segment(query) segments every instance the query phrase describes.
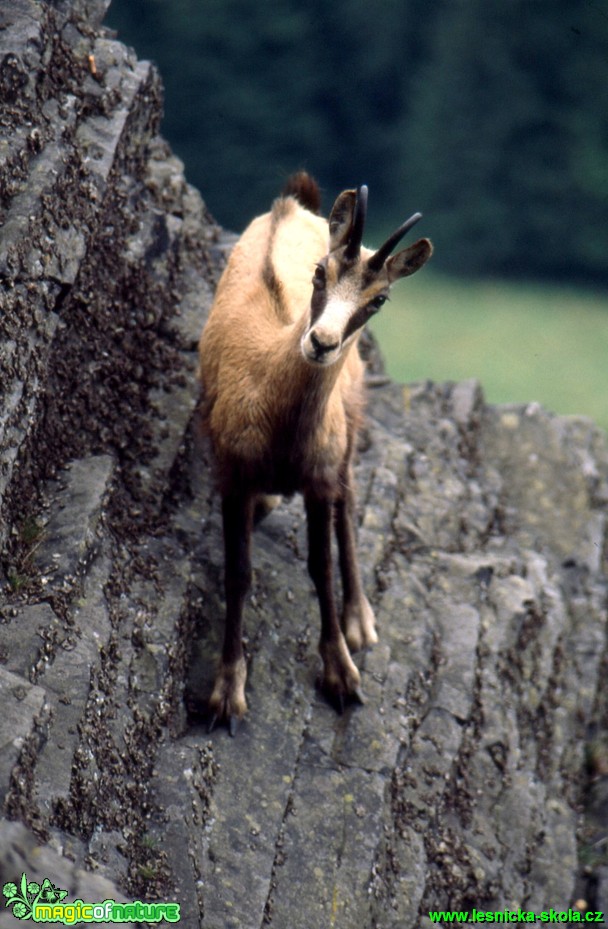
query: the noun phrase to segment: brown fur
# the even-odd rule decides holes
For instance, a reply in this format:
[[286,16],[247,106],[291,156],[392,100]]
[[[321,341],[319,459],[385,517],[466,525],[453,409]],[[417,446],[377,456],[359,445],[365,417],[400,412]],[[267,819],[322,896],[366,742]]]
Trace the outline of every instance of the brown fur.
[[321,194],[318,186],[315,180],[305,171],[300,171],[291,176],[286,183],[282,193],[283,197],[293,196],[305,208],[316,215],[320,215],[321,211]]
[[[320,651],[324,662],[324,688],[338,701],[358,693],[359,674],[347,651],[375,642],[373,611],[363,593],[356,561],[353,522],[354,501],[350,464],[363,406],[363,365],[356,346],[359,333],[370,312],[370,301],[389,290],[392,262],[400,261],[394,277],[413,272],[430,256],[430,245],[425,239],[386,262],[377,274],[366,273],[369,251],[359,247],[359,259],[343,258],[352,239],[355,191],[345,191],[336,201],[329,223],[306,208],[317,206],[318,186],[302,172],[288,183],[284,196],[276,201],[271,212],[253,220],[236,245],[219,283],[214,304],[200,342],[200,374],[203,390],[203,420],[213,445],[222,500],[226,563],[226,625],[222,658],[210,703],[214,718],[237,719],[245,712],[245,667],[242,648],[242,611],[251,576],[250,539],[256,503],[262,495],[304,493],[309,529],[309,570],[319,597],[322,625]],[[344,593],[343,615],[339,621],[334,601],[331,559],[331,530],[335,520]]]
[[300,259],[305,265],[305,292],[297,305],[295,298],[295,281],[290,291],[280,281],[272,259],[276,225],[306,211],[292,200],[279,200],[270,215],[256,219],[238,242],[219,285],[214,305],[200,343],[200,366],[206,426],[211,437],[218,467],[219,488],[226,491],[245,479],[255,492],[292,494],[314,485],[335,483],[349,443],[349,434],[359,422],[363,401],[363,365],[356,350],[348,352],[337,365],[314,368],[302,358],[299,346],[307,320],[306,313],[315,263],[327,253],[326,222],[318,219],[307,231],[307,243],[299,243]]

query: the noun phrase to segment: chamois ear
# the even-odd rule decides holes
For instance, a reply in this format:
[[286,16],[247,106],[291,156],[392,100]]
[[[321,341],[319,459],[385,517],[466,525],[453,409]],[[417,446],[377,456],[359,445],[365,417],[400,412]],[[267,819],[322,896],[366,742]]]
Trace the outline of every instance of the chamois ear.
[[344,190],[337,198],[332,208],[329,218],[330,246],[330,252],[348,243],[354,223],[357,200],[357,190]]
[[389,277],[389,281],[391,284],[398,279],[413,274],[423,266],[431,256],[433,252],[433,247],[431,241],[425,238],[422,238],[407,248],[399,252],[394,256],[388,259],[385,266]]

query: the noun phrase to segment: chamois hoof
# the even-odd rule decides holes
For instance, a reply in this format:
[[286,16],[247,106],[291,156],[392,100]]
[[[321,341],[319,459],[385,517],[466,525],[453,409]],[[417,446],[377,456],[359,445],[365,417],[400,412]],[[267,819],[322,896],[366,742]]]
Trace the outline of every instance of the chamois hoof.
[[[227,720],[228,724],[228,730],[231,737],[235,736],[237,731],[240,720],[236,717],[230,715]],[[208,733],[211,734],[215,727],[218,720],[217,714],[214,714],[211,719],[209,723],[208,729]]]
[[360,687],[356,688],[352,693],[344,694],[343,693],[337,694],[329,692],[323,685],[323,681],[319,681],[319,688],[327,701],[336,711],[339,715],[343,715],[347,706],[363,706],[367,703],[365,697]]
[[209,707],[211,718],[208,732],[211,732],[219,721],[226,720],[230,735],[235,736],[240,721],[247,711],[247,705],[244,692],[246,679],[246,665],[244,657],[231,664],[220,664],[216,678],[213,691],[209,700]]
[[320,645],[320,651],[323,662],[323,674],[320,683],[320,687],[326,697],[339,713],[343,713],[346,705],[350,703],[358,703],[362,705],[365,701],[361,690],[359,672],[352,660],[345,640],[343,636],[334,643]]
[[375,618],[373,610],[366,597],[362,596],[361,600],[355,604],[345,605],[342,618],[342,628],[348,645],[351,652],[355,652],[377,643],[378,637],[375,628]]
[[362,691],[360,687],[353,692],[352,697],[352,701],[362,706],[366,704],[366,700]]

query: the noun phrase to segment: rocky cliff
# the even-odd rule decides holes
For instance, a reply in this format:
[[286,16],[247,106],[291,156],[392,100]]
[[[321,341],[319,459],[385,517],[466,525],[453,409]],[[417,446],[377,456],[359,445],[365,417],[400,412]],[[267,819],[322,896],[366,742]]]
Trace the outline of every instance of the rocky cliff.
[[[2,284],[0,327],[0,695],[0,879],[50,879],[80,899],[176,900],[187,927],[411,927],[428,924],[429,909],[566,909],[578,899],[608,911],[607,863],[606,506],[608,499],[608,448],[604,435],[585,419],[557,418],[537,406],[491,408],[477,383],[399,385],[375,376],[356,470],[360,504],[359,543],[367,589],[379,619],[380,645],[357,658],[368,703],[337,716],[315,691],[317,607],[306,572],[303,513],[297,498],[272,513],[255,534],[254,585],[247,609],[250,713],[234,740],[186,711],[208,695],[221,629],[221,534],[206,449],[191,426],[196,405],[196,343],[231,237],[216,226],[158,132],[162,97],[159,75],[103,29],[104,0],[13,1],[0,9],[0,276]],[[14,926],[12,911],[1,906],[0,926]]]

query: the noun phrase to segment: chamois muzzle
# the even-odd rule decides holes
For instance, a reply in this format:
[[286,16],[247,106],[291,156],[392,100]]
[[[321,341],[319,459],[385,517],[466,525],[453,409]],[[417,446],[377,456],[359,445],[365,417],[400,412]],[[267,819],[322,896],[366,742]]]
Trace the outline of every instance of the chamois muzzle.
[[374,254],[368,261],[368,267],[371,271],[378,272],[382,269],[383,265],[398,243],[423,216],[418,212],[414,214],[397,229]]
[[325,342],[321,340],[314,330],[311,330],[309,338],[317,360],[321,360],[328,353],[339,348],[340,342],[336,341]]
[[352,227],[347,245],[344,254],[345,261],[356,261],[359,257],[367,211],[368,189],[366,185],[362,185],[357,190],[353,221]]
[[301,350],[304,357],[307,362],[314,365],[325,367],[334,363],[340,355],[342,344],[341,338],[334,331],[313,328],[306,333],[302,339],[301,344]]

